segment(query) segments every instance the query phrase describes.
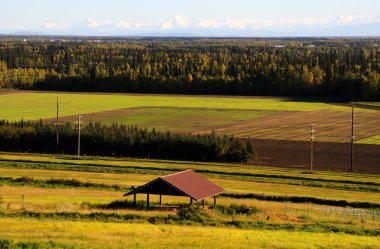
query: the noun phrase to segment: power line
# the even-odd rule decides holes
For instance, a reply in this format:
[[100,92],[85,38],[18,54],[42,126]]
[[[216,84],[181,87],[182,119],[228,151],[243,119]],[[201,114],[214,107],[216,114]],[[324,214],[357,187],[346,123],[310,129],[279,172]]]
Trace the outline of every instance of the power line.
[[311,130],[310,128],[310,134],[311,150],[311,156],[310,160],[311,158],[310,165],[310,172],[314,171],[313,170],[314,156],[314,145],[313,145],[315,137],[315,124],[311,124],[310,126]]
[[356,118],[354,106],[352,106],[352,111],[351,128],[351,160],[350,171],[353,172],[354,168],[354,144],[355,138],[354,131],[355,133],[354,127],[356,126],[355,123],[355,116]]
[[74,123],[77,125],[78,135],[78,158],[80,155],[80,143],[81,127],[82,129],[81,124],[84,122],[81,122],[81,120],[82,116],[79,115],[75,117],[77,117],[77,122]]
[[59,97],[57,97],[56,108],[56,124],[55,122],[56,126],[56,143],[57,153],[59,150],[59,124],[60,126],[59,117],[59,105],[60,107],[59,101]]

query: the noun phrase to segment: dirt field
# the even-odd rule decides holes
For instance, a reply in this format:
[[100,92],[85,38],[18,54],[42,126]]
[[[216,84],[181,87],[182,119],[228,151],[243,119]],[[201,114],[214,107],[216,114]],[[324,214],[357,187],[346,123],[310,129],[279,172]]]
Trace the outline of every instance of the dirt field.
[[[294,141],[306,141],[310,140],[310,124],[315,124],[316,134],[316,141],[321,142],[337,142],[342,143],[350,141],[351,133],[351,113],[349,112],[322,110],[324,111],[300,112],[280,112],[257,119],[224,128],[216,130],[221,133],[232,134],[241,137],[249,137],[257,139],[291,140]],[[380,111],[376,112],[365,112],[361,111],[356,113],[356,119],[355,135],[357,141],[380,134],[380,128],[379,124],[380,116]]]
[[[215,130],[221,134],[229,134],[244,138],[250,137],[257,139],[289,140],[294,141],[309,141],[310,137],[310,124],[314,123],[316,131],[316,141],[321,142],[337,142],[341,143],[350,142],[351,132],[351,112],[325,110],[321,111],[298,112],[280,111],[236,110],[201,108],[179,108],[157,107],[139,107],[134,108],[88,113],[82,116],[85,123],[99,121],[106,124],[114,122],[143,127],[151,128],[155,128],[159,130],[176,132],[207,133]],[[376,136],[380,134],[380,126],[378,125],[380,118],[380,111],[365,112],[361,110],[356,113],[355,140],[358,141]],[[75,122],[75,115],[61,117],[61,121],[68,122]],[[54,118],[45,120],[47,121],[54,122]]]
[[[207,110],[179,108],[155,108],[135,108],[86,114],[84,121],[96,120],[101,121],[107,120],[118,121],[118,117],[123,117],[122,121],[126,121],[130,124],[180,132],[208,132],[215,130],[222,134],[226,133],[241,137],[251,137],[258,154],[258,161],[253,164],[267,166],[303,168],[310,169],[310,123],[316,123],[316,131],[314,169],[345,171],[350,167],[351,112],[325,110],[306,112],[261,112],[253,113],[241,110],[230,111],[224,110]],[[368,112],[360,109],[357,113],[355,130],[357,143],[354,148],[354,169],[360,172],[376,173],[380,174],[380,145],[359,144],[360,140],[380,134],[380,128],[378,124],[380,119],[380,112]],[[69,121],[74,121],[74,116],[68,116],[63,119]],[[259,115],[254,118],[249,118],[255,115]],[[201,125],[193,125],[197,122]]]
[[[253,164],[260,165],[278,167],[285,167],[305,169],[310,169],[310,142],[278,140],[266,140],[254,139],[253,141],[255,149],[258,151],[258,161]],[[316,142],[314,145],[314,168],[321,170],[346,171],[350,166],[350,151],[351,145],[348,143],[332,143]],[[380,174],[380,146],[376,145],[354,144],[354,170],[363,173],[373,173]]]
[[[132,104],[121,99],[109,105],[104,105],[114,100],[113,96],[106,98],[102,98],[87,95],[85,100],[74,95],[63,95],[62,99],[66,98],[62,105],[63,112],[72,109],[83,113],[83,122],[96,121],[107,123],[116,122],[150,128],[155,128],[162,131],[203,133],[215,130],[220,134],[231,134],[243,138],[251,137],[259,156],[259,161],[254,164],[261,165],[287,167],[309,168],[310,148],[310,123],[316,124],[315,155],[315,169],[346,170],[350,163],[350,147],[349,143],[351,134],[351,114],[349,106],[342,104],[311,102],[283,101],[279,98],[263,99],[251,102],[247,101],[239,102],[225,106],[229,99],[223,99],[216,101],[208,99],[185,98],[190,104],[184,104],[177,106],[179,99],[160,99],[159,106],[151,106],[155,101],[145,102],[137,98]],[[372,110],[357,108],[355,133],[356,137],[356,143],[364,142],[378,145],[355,144],[355,168],[362,172],[380,173],[380,110],[371,106]],[[17,112],[27,116],[37,110],[42,112],[35,117],[54,117],[55,94],[51,96],[48,103],[43,102],[29,110],[31,98],[39,100],[44,98],[24,95],[24,105],[15,106],[11,101],[2,101],[9,106],[3,108],[5,118]],[[61,122],[66,121],[73,123],[76,119],[72,112],[65,112],[70,114],[62,114]],[[0,90],[0,95],[23,93],[26,91]],[[94,106],[103,105],[105,111],[94,112]],[[87,103],[86,109],[77,103]],[[141,95],[125,94],[133,97]],[[55,118],[46,121],[55,121]],[[194,101],[199,101],[195,106]],[[168,95],[156,95],[163,97]],[[155,95],[145,95],[150,97]]]
[[13,90],[1,89],[0,90],[0,95],[16,94],[21,93],[25,93],[26,91]]

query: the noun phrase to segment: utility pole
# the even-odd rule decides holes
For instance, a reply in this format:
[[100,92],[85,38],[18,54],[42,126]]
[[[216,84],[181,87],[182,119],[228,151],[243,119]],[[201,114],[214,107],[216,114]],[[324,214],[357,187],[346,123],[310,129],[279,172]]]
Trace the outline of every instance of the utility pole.
[[354,106],[352,106],[352,110],[351,129],[351,160],[350,171],[353,172],[354,170],[354,143],[355,139],[354,130],[355,132],[354,127],[356,126],[355,123],[355,117],[356,117],[355,113]]
[[80,155],[80,141],[81,127],[82,129],[81,124],[84,122],[81,122],[81,120],[82,116],[79,115],[75,117],[77,117],[77,122],[74,123],[77,125],[78,133],[78,158]]
[[59,99],[57,96],[56,109],[56,125],[55,123],[56,127],[56,143],[57,153],[59,150],[59,124],[60,126],[59,119]]
[[314,154],[314,147],[313,143],[315,138],[315,124],[311,124],[310,127],[311,125],[310,134],[311,150],[311,155],[310,168],[310,172],[314,171],[313,170]]

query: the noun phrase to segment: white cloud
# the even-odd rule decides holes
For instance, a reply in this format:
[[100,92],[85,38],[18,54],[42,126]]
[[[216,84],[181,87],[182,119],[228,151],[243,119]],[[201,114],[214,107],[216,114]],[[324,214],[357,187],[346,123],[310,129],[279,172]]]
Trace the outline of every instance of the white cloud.
[[144,23],[142,22],[136,21],[138,22],[134,22],[133,25],[134,28],[139,29],[144,27]]
[[244,30],[251,30],[274,29],[279,28],[284,30],[285,29],[309,26],[310,27],[321,27],[325,28],[329,27],[333,27],[337,25],[343,25],[360,24],[376,22],[379,17],[364,17],[358,16],[354,17],[350,16],[342,16],[337,19],[327,18],[329,17],[307,18],[284,18],[279,20],[253,19],[229,18],[223,20],[209,19],[202,20],[197,23],[197,28],[208,29],[221,29]]
[[99,21],[89,18],[87,20],[89,27],[94,28],[98,28],[111,25],[112,23],[113,25],[113,20],[110,19],[102,20]]
[[44,26],[46,29],[51,30],[56,30],[67,29],[71,27],[72,26],[66,23],[62,23],[48,22],[50,23],[45,23]]
[[198,22],[197,26],[204,29],[230,29],[245,30],[247,29],[252,30],[257,30],[259,29],[268,28],[272,26],[272,21],[268,20],[251,19],[229,18],[225,20],[202,20]]
[[354,17],[350,16],[342,16],[338,18],[337,23],[338,24],[343,25],[352,23],[354,21]]
[[198,22],[197,26],[204,29],[211,29],[209,28],[215,29],[220,28],[224,25],[223,24],[221,21],[208,19],[209,20],[202,20],[199,22]]
[[331,19],[329,18],[322,17],[320,18],[286,18],[281,20],[279,24],[279,26],[317,26],[326,25],[331,23]]
[[119,21],[117,25],[117,28],[122,29],[128,29],[132,27],[133,23],[128,21]]
[[184,16],[177,14],[174,18],[178,26],[185,28],[189,28],[191,24],[189,20]]
[[231,28],[232,29],[245,29],[249,23],[250,22],[244,21],[240,19],[234,18],[236,19],[227,19],[225,23],[227,27]]
[[56,23],[45,23],[44,25],[46,29],[57,29],[58,28],[58,24]]
[[238,29],[242,30],[247,29],[253,29],[255,30],[267,28],[271,27],[273,22],[271,20],[257,19],[244,19],[234,18],[230,18],[223,22],[226,27],[230,29]]
[[[158,32],[164,30],[183,30],[185,29],[194,31],[199,30],[215,30],[244,31],[265,30],[271,31],[276,30],[281,30],[282,32],[291,31],[304,28],[310,29],[317,28],[333,28],[338,26],[373,23],[380,22],[380,15],[367,17],[359,16],[341,16],[337,18],[324,17],[298,18],[285,18],[276,20],[266,19],[255,19],[234,17],[223,19],[213,19],[191,20],[182,15],[178,14],[169,19],[154,20],[120,20],[108,19],[98,20],[90,18],[82,18],[69,24],[61,22],[46,22],[41,26],[44,30],[55,31],[75,32],[78,30],[85,30],[95,32],[112,32],[123,31],[123,33],[130,31],[137,32],[142,32],[149,31]],[[8,29],[11,27],[3,27],[3,29]],[[29,31],[34,28],[28,28]]]
[[359,24],[371,23],[375,22],[379,22],[379,16],[341,16],[334,22],[339,25]]
[[171,20],[165,21],[163,22],[160,27],[161,30],[168,30],[173,28],[174,27],[173,20],[174,19],[169,19]]
[[67,23],[63,23],[62,26],[63,29],[67,29],[71,27],[71,25]]
[[136,31],[141,31],[158,29],[161,27],[161,23],[163,22],[150,22],[138,21],[134,21],[130,29]]

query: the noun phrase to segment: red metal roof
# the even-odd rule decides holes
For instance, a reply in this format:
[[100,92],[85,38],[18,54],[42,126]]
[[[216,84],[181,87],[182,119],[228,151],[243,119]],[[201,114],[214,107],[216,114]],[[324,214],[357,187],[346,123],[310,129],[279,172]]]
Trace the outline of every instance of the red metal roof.
[[128,195],[140,193],[176,195],[177,196],[189,196],[197,201],[213,196],[223,193],[225,190],[203,177],[198,174],[190,169],[188,170],[169,175],[158,178],[126,194],[126,196]]

